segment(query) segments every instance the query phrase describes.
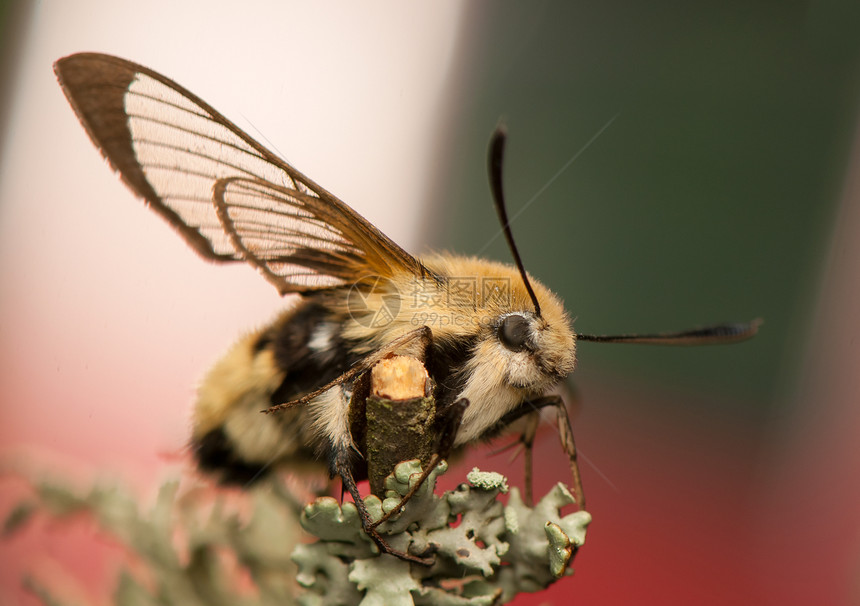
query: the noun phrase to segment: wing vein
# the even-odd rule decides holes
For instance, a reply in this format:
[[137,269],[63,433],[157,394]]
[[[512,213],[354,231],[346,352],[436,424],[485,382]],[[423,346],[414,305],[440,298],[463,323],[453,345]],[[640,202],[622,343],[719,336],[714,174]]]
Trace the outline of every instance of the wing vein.
[[94,53],[83,53],[63,58],[54,65],[63,90],[88,133],[129,186],[180,233],[187,243],[202,257],[219,262],[242,260],[258,269],[281,293],[300,293],[341,286],[366,275],[389,276],[402,272],[425,276],[430,272],[359,214],[255,140],[193,93],[150,69],[116,57]]

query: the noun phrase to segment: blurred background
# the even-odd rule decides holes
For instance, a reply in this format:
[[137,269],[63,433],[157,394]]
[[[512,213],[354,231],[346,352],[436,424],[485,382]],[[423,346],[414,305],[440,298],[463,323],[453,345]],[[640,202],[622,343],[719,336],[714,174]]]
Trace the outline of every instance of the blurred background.
[[[411,252],[442,248],[509,261],[486,186],[486,143],[501,116],[510,130],[504,178],[513,228],[527,269],[563,297],[580,333],[609,333],[671,330],[727,320],[765,319],[758,338],[733,346],[682,349],[580,343],[574,381],[581,402],[572,411],[593,525],[575,563],[576,576],[515,604],[726,604],[860,604],[860,190],[857,136],[860,14],[850,0],[819,2],[447,2],[408,7],[395,3],[250,4],[93,2],[4,3],[2,7],[2,87],[0,91],[0,446],[4,469],[61,469],[75,477],[119,476],[146,495],[183,454],[195,381],[240,332],[266,322],[284,303],[248,268],[217,268],[203,263],[112,176],[76,121],[50,71],[53,60],[76,51],[97,50],[131,58],[180,82],[352,206]],[[15,589],[23,570],[78,573],[84,596],[103,604],[111,565],[97,546],[85,567],[86,533],[49,526],[0,544],[0,597],[11,603],[36,603]],[[536,453],[538,495],[569,475],[551,425],[545,426]],[[521,480],[520,464],[485,451],[447,474],[453,484],[473,465],[508,471],[514,484]],[[21,487],[4,473],[0,503],[4,517]]]

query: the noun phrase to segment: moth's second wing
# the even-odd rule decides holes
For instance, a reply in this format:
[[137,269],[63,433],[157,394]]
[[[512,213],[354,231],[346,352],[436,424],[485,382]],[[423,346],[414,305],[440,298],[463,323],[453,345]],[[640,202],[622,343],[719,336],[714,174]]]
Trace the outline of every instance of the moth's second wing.
[[146,200],[153,209],[166,219],[201,256],[215,262],[245,261],[258,268],[281,293],[309,291],[344,284],[366,272],[387,275],[394,271],[426,272],[421,264],[341,201],[291,167],[189,91],[169,79],[142,66],[107,54],[83,53],[58,60],[54,69],[67,97],[92,140],[133,191]]
[[354,282],[367,276],[368,271],[374,271],[378,263],[369,259],[366,250],[374,247],[374,242],[363,242],[361,237],[367,227],[373,227],[362,219],[354,235],[351,228],[354,221],[342,221],[339,207],[327,203],[311,193],[304,193],[292,188],[278,186],[263,180],[240,177],[229,177],[216,181],[213,192],[214,208],[224,231],[241,257],[260,271],[267,280],[276,284],[287,277],[291,285],[305,285],[300,290],[308,290]]

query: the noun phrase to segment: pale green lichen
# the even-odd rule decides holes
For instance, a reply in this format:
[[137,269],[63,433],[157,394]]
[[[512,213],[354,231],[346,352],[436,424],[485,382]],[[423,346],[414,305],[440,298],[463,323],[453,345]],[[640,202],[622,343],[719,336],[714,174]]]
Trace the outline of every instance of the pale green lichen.
[[507,480],[503,475],[496,472],[482,472],[476,466],[467,475],[467,479],[473,486],[487,490],[491,490],[498,487],[501,493],[506,494],[509,490]]
[[575,546],[567,535],[563,531],[560,526],[551,522],[547,522],[545,526],[545,530],[549,543],[549,558],[550,570],[555,578],[560,578],[564,574],[572,557]]
[[505,518],[505,525],[508,533],[514,535],[518,533],[519,527],[519,522],[515,508],[507,507],[504,512]]
[[379,566],[375,559],[356,560],[350,568],[349,579],[360,590],[365,592],[361,602],[361,606],[414,606],[410,593],[421,589],[416,580],[410,573],[410,565],[403,560],[386,558],[385,566]]
[[[27,519],[22,519],[18,509],[12,511],[18,519],[5,528],[10,532],[27,533],[27,522],[36,516],[47,515],[58,520],[67,519],[71,522],[87,513],[103,531],[115,537],[134,554],[132,565],[122,568],[113,584],[112,604],[151,606],[282,606],[294,603],[296,566],[290,556],[300,533],[295,503],[289,494],[276,488],[253,491],[242,507],[231,507],[208,491],[180,490],[179,481],[168,481],[161,486],[154,507],[142,508],[133,494],[114,484],[100,483],[85,491],[80,491],[61,481],[34,482]],[[35,576],[23,579],[23,584],[47,606],[67,603],[50,588],[54,579]],[[247,578],[253,582],[255,593],[247,592]]]
[[[101,484],[81,493],[60,482],[35,483],[32,497],[10,511],[5,528],[7,535],[26,531],[30,519],[41,514],[64,519],[86,512],[134,553],[134,565],[121,570],[115,582],[112,601],[118,604],[173,606],[281,606],[297,603],[307,606],[402,605],[481,606],[509,602],[517,593],[539,591],[569,573],[574,551],[583,544],[590,515],[583,511],[561,516],[560,509],[575,502],[569,491],[559,483],[533,509],[524,504],[517,489],[511,488],[506,505],[497,499],[508,485],[502,475],[475,471],[468,475],[470,482],[438,496],[434,491],[437,477],[448,469],[444,462],[435,468],[404,510],[379,527],[379,531],[396,550],[434,554],[433,566],[412,565],[380,551],[364,532],[355,504],[322,497],[304,507],[277,481],[250,492],[246,500],[233,493],[227,500],[206,490],[182,489],[177,481],[164,483],[152,508],[141,508],[135,496],[114,485]],[[422,474],[418,462],[405,462],[386,479],[386,499],[368,496],[364,502],[375,520],[394,508]],[[64,601],[53,596],[48,579],[35,578],[24,581],[44,604],[61,605]],[[319,540],[296,546],[300,524]],[[247,591],[249,578],[255,591]]]
[[[582,510],[562,517],[559,509],[575,502],[569,490],[559,483],[533,508],[525,506],[516,487],[511,490],[507,506],[496,499],[508,487],[505,478],[499,474],[474,470],[467,476],[470,482],[440,496],[434,493],[435,479],[448,468],[444,463],[435,469],[401,513],[377,528],[393,548],[417,554],[434,553],[435,561],[432,566],[410,565],[388,554],[379,555],[361,534],[353,503],[345,503],[338,514],[329,499],[321,499],[306,508],[302,516],[302,527],[321,539],[318,543],[297,546],[294,556],[301,579],[313,579],[314,583],[302,583],[309,590],[298,599],[301,604],[359,604],[365,606],[380,604],[446,604],[469,605],[505,603],[521,592],[539,591],[571,571],[569,565],[577,548],[583,544],[590,515]],[[381,503],[373,496],[364,499],[373,517],[393,509],[422,473],[417,461],[401,463],[386,481],[386,500]],[[324,566],[334,565],[329,558],[338,553],[341,570],[319,575]],[[364,591],[360,601],[347,601],[351,588]]]

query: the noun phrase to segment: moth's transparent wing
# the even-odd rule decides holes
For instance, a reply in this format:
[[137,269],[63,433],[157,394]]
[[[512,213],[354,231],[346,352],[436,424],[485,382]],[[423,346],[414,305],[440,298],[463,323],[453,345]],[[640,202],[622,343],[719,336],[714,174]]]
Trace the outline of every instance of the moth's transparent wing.
[[[242,177],[231,177],[218,180],[215,185],[213,199],[217,215],[224,231],[241,257],[254,266],[270,281],[275,282],[287,274],[292,284],[306,284],[322,287],[346,283],[362,277],[361,272],[366,265],[363,252],[340,231],[321,218],[319,198],[292,188],[276,186],[270,182]],[[315,215],[310,209],[318,210]]]
[[246,261],[257,268],[282,293],[301,292],[345,284],[366,274],[389,275],[394,271],[425,272],[421,264],[344,203],[291,167],[192,93],[167,78],[147,68],[119,58],[101,54],[85,53],[62,58],[54,69],[68,99],[92,140],[129,186],[174,227],[197,253],[214,262]]

